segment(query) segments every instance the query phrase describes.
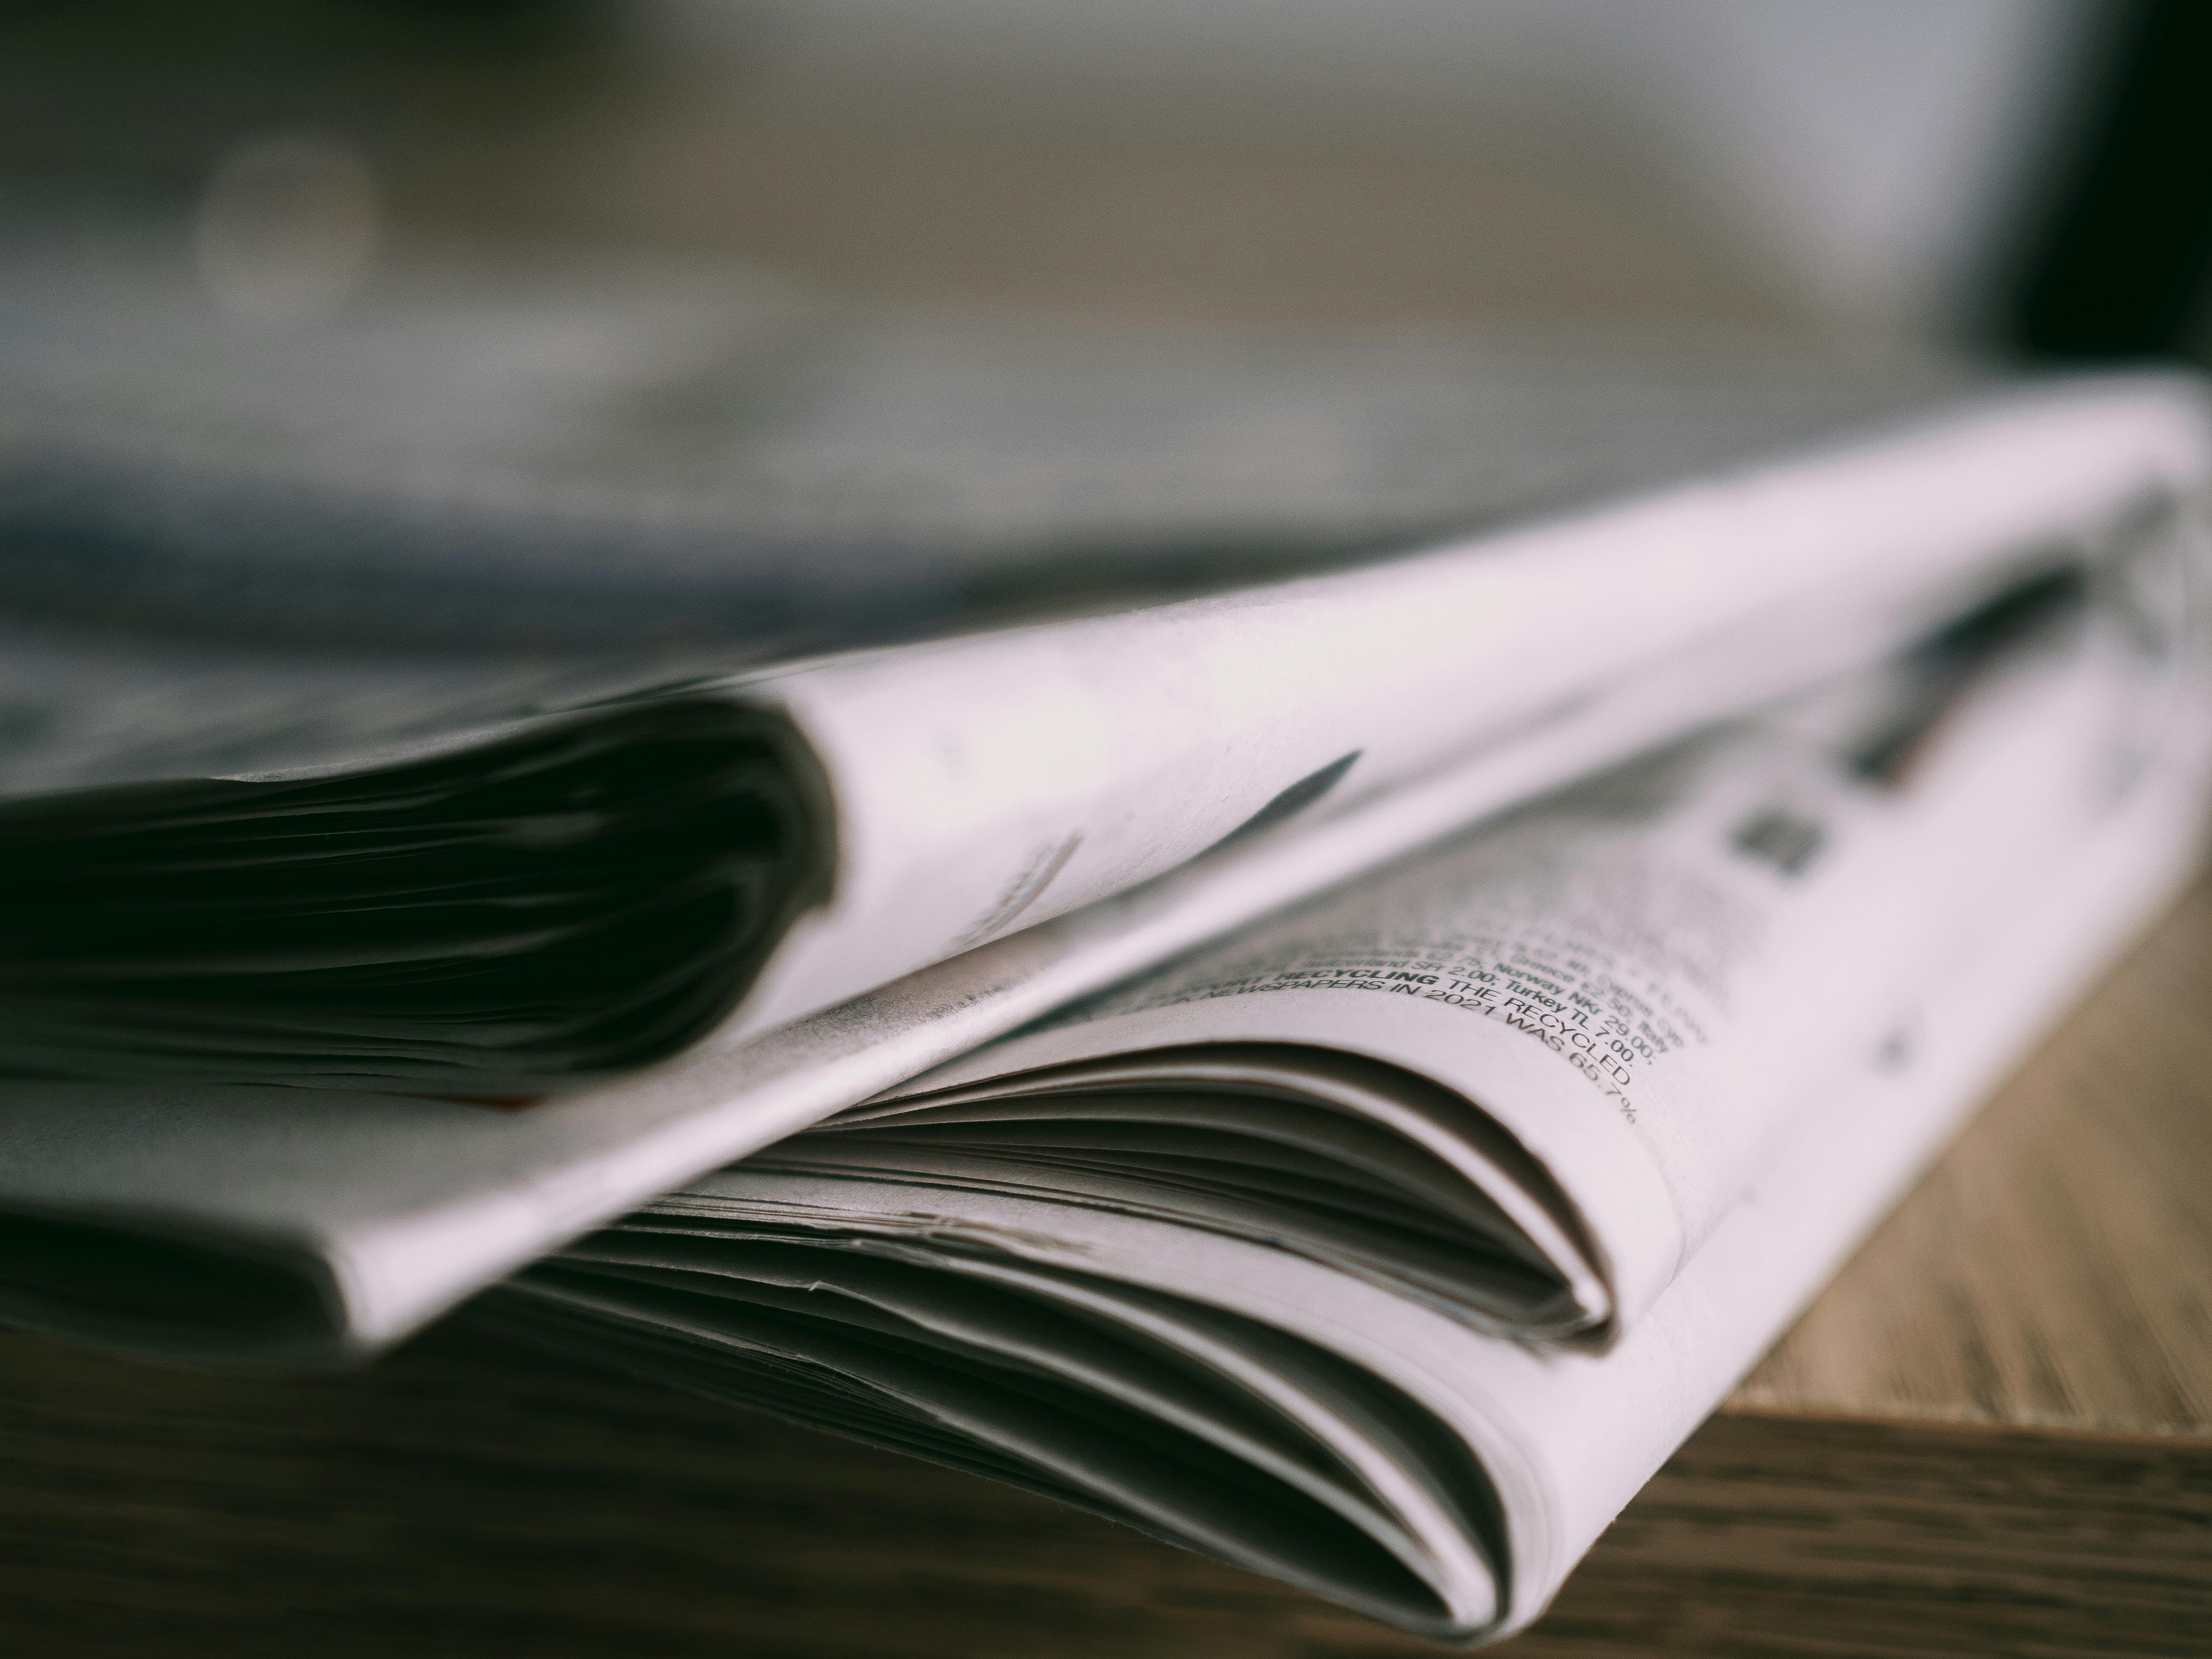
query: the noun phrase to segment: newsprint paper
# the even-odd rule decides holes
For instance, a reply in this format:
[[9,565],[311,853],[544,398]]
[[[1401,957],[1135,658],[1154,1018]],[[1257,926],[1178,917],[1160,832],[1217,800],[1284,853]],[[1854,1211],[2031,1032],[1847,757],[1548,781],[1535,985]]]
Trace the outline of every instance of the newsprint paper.
[[[179,1358],[293,1364],[372,1346],[532,1256],[477,1311],[546,1342],[1053,1494],[1419,1632],[1487,1638],[1533,1619],[1612,1515],[1719,1397],[2035,1034],[2195,868],[2207,800],[2205,692],[2185,605],[2191,538],[2173,522],[2080,584],[2051,584],[1979,613],[1906,656],[1569,785],[1389,866],[1229,936],[979,1049],[965,1012],[1212,900],[1311,838],[1259,841],[1215,887],[1158,888],[1015,951],[974,951],[781,1035],[790,1079],[814,1080],[805,1110],[757,1096],[765,1151],[674,1188],[548,1257],[551,1245],[646,1196],[610,1135],[589,1152],[584,1127],[617,1093],[511,1108],[398,1097],[52,1085],[10,1091],[0,1119],[13,1251],[6,1313],[16,1322]],[[702,1079],[760,1048],[756,1038],[630,1085],[633,1146],[697,1129]],[[937,1024],[950,1062],[856,1103],[871,1047],[888,1042],[913,1072]]]
[[549,1343],[1046,1492],[1432,1636],[1478,1639],[1516,1630],[2035,1036],[2196,868],[2207,804],[2205,422],[2188,384],[2147,376],[2007,391],[1843,445],[1330,574],[1148,607],[752,668],[475,674],[446,664],[389,684],[344,663],[272,666],[207,642],[118,657],[51,623],[10,622],[9,727],[0,1042],[0,1318],[196,1364],[293,1366],[361,1360],[459,1305]]

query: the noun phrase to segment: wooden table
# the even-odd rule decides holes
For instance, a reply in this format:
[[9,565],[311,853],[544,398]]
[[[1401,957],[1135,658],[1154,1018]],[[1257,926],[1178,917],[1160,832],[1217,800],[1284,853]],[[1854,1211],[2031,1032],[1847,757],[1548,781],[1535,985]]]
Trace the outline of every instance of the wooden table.
[[[1316,1659],[1437,1651],[1286,1590],[1024,1495],[504,1344],[454,1324],[363,1375],[297,1380],[244,1379],[147,1368],[17,1335],[0,1340],[0,1650],[16,1656],[698,1655],[1091,1659]],[[2200,888],[2043,1048],[1763,1364],[1626,1511],[1516,1656],[2207,1655],[2212,1637],[2212,884]]]

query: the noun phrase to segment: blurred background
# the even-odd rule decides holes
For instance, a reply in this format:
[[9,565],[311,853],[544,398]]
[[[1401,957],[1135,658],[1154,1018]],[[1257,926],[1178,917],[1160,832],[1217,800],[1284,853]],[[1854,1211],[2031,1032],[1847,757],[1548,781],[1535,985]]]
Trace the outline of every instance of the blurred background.
[[2212,8],[2183,0],[16,0],[0,15],[0,615],[306,645],[791,650],[1283,574],[1654,483],[1925,406],[1996,362],[2205,357],[2212,225]]
[[423,252],[557,258],[612,249],[731,264],[867,306],[1118,324],[1190,323],[1267,331],[1636,327],[1953,342],[2069,354],[2200,352],[2212,133],[2202,9],[2115,0],[16,0],[0,25],[0,208],[18,235],[94,235],[123,221],[191,239],[202,278],[231,307],[276,319],[331,306],[376,263]]

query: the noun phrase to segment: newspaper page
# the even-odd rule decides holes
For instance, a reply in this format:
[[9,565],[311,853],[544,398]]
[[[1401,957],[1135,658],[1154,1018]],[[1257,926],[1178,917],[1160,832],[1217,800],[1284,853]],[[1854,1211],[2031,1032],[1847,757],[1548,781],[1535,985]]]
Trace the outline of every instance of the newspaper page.
[[[1276,821],[1322,822],[1645,685],[1692,725],[1863,665],[2008,585],[2103,550],[2203,473],[2206,441],[2194,392],[2148,378],[2008,394],[1950,418],[1830,453],[1340,574],[1139,611],[853,653],[768,672],[668,678],[574,665],[519,680],[440,665],[415,683],[368,663],[322,662],[276,681],[195,647],[115,664],[40,637],[0,655],[14,709],[0,831],[9,853],[3,1066],[21,1076],[411,1086],[508,1098],[647,1063],[715,1030],[757,1034],[1154,878]],[[1655,735],[1626,728],[1611,759]]]
[[[1588,771],[1632,715],[1632,707],[1602,702],[1581,727],[1548,732],[1311,830],[1284,823],[1144,889],[982,947],[832,1011],[753,1040],[712,1041],[630,1079],[518,1109],[367,1094],[301,1097],[277,1089],[129,1089],[24,1084],[0,1096],[0,1200],[18,1234],[8,1317],[84,1337],[222,1364],[302,1364],[356,1358],[404,1335],[450,1305],[580,1233],[1088,994]],[[1209,1126],[1233,1138],[1233,1163],[1247,1167],[1211,1189],[1186,1181],[1180,1214],[1249,1235],[1255,1191],[1317,1249],[1478,1323],[1601,1340],[1632,1322],[1784,1114],[1806,1056],[1758,1051],[1754,1035],[1746,1062],[1775,1066],[1766,1095],[1731,1080],[1724,1053],[1744,1038],[1716,1018],[1706,1061],[1669,1057],[1684,1078],[1668,1121],[1665,1085],[1635,1125],[1583,1071],[1548,1043],[1459,1003],[1301,990],[1297,996],[1241,996],[1170,1005],[1217,1014],[1321,997],[1357,1013],[1341,1032],[1346,1060],[1376,1029],[1367,1009],[1405,1004],[1449,1036],[1425,1053],[1401,1051],[1389,1088],[1366,1086],[1352,1109],[1372,1115],[1364,1129],[1340,1110],[1314,1142],[1285,1133],[1282,1073],[1257,1080],[1249,1042],[1224,1047],[1244,1092],[1278,1096],[1273,1115],[1222,1121],[1233,1103],[1177,1086],[1182,1131]],[[2126,733],[2154,746],[2137,769],[2157,774],[2160,723],[2138,708],[2166,676],[2142,642],[2109,650],[2115,624],[2076,627],[2075,719],[2036,675],[1994,700],[2052,719],[1954,712],[1920,747],[1921,787],[2018,766],[2006,735],[2027,731],[2048,776],[2014,798],[2057,797],[2055,834],[2105,787],[2094,775],[2099,754],[2126,763]],[[1793,906],[1820,907],[1812,867],[1791,877],[1772,860],[1796,843],[1756,836],[1759,857],[1690,834],[1729,788],[1724,766],[1703,787],[1660,792],[1681,831],[1651,861],[1761,896],[1778,921],[1748,964],[1825,964],[1786,948]],[[1410,1194],[1432,1237],[1420,1249],[1343,1224],[1346,1194],[1298,1196],[1311,1152],[1367,1160],[1403,1211]],[[1872,848],[1922,836],[1942,849],[1961,831],[1932,805],[1942,792],[1856,802],[1856,829]],[[1478,1052],[1476,1065],[1526,1086],[1521,1105],[1424,1117],[1449,1089],[1411,1084],[1408,1056],[1441,1075]],[[1480,878],[1492,840],[1532,853],[1547,881],[1563,865],[1528,828],[1542,812],[1365,890],[1430,894],[1436,871],[1462,867]],[[1666,765],[1692,783],[1729,749],[1749,758],[1747,777],[1806,779],[1776,766],[1775,748],[1796,740],[1776,726],[1685,751]],[[1600,872],[1634,860],[1618,790],[1584,800],[1580,841]],[[1832,849],[1833,870],[1884,886],[1893,876],[1925,895],[1926,872]],[[1831,1054],[1877,1011],[1844,1002],[1808,1042]],[[170,1287],[157,1309],[118,1307],[112,1286],[141,1272]],[[1291,1080],[1310,1102],[1334,1083],[1310,1041]],[[804,1143],[810,1158],[855,1146],[850,1131]],[[1974,869],[1999,865],[2002,836],[1969,850]],[[1066,1171],[1032,1163],[1024,1176],[1069,1191]],[[1480,1273],[1438,1264],[1439,1240]],[[1833,776],[1811,781],[1820,800],[1837,794]],[[1664,730],[1668,710],[1629,702]],[[1692,1099],[1701,1076],[1715,1091],[1710,1108]]]
[[[1784,721],[1706,739],[1606,777],[1480,836],[1337,895],[919,1079],[896,1102],[848,1115],[848,1144],[810,1139],[765,1154],[763,1164],[1002,1189],[1050,1184],[1075,1201],[1209,1208],[1188,1158],[1210,1155],[1178,1129],[1209,1097],[1220,1161],[1249,1159],[1240,1136],[1341,1158],[1290,1121],[1285,1099],[1379,1120],[1419,1141],[1515,1216],[1477,1228],[1549,1269],[1531,1288],[1566,1326],[1606,1332],[1638,1317],[1719,1219],[1805,1092],[1892,1025],[1898,971],[1979,930],[2114,808],[2175,712],[2181,622],[2119,592],[2100,607],[2045,623],[2046,637],[1965,688],[1936,673],[1937,719],[1904,686],[1875,707],[1802,710],[1796,721],[1838,720],[1824,741]],[[1215,1224],[1281,1237],[1283,1207],[1223,1179]],[[1482,1148],[1492,1125],[1547,1173],[1564,1218],[1530,1212],[1528,1194],[1547,1187]],[[1400,1246],[1372,1269],[1400,1277],[1467,1279],[1449,1262],[1423,1272]],[[1375,1063],[1357,1072],[1308,1058],[1315,1048]],[[1528,1329],[1536,1305],[1507,1301],[1504,1322]],[[1860,769],[1881,755],[1897,775],[1870,787]],[[2133,572],[2154,594],[2172,570]],[[1893,732],[1912,733],[1906,765]]]
[[2064,848],[2015,872],[2005,903],[1940,948],[1891,967],[1887,1027],[1802,1091],[1772,1149],[1644,1317],[1610,1352],[1508,1339],[1328,1252],[1127,1203],[926,1180],[741,1165],[692,1186],[495,1292],[483,1311],[525,1334],[651,1375],[1047,1492],[1427,1636],[1466,1639],[1507,1635],[1535,1618],[1604,1526],[1767,1345],[2041,1028],[2197,869],[2205,821],[2204,720],[2195,708],[2166,730],[2164,753]]
[[[1633,738],[1648,744],[1676,730],[1705,678],[1691,668],[1663,682],[1635,685],[1411,788],[1367,801],[1318,826],[1272,825],[1131,892],[998,940],[760,1037],[712,1036],[657,1067],[516,1109],[431,1097],[321,1091],[307,1113],[297,1091],[277,1088],[131,1087],[19,1082],[0,1095],[0,1203],[13,1218],[16,1267],[8,1317],[81,1338],[209,1363],[294,1365],[353,1360],[398,1339],[479,1288],[630,1208],[1081,998],[1590,771]],[[153,1304],[133,1304],[116,1288],[142,1276],[166,1287]]]
[[1638,1328],[1608,1354],[1535,1347],[1484,1333],[1323,1261],[1124,1212],[878,1184],[871,1202],[939,1210],[936,1240],[810,1245],[806,1227],[855,1206],[839,1182],[814,1183],[814,1213],[792,1192],[777,1206],[787,1225],[746,1225],[753,1189],[736,1170],[494,1295],[483,1310],[514,1329],[577,1352],[1046,1492],[1432,1638],[1492,1639],[1534,1620],[1601,1530],[1771,1342],[2042,1027],[2195,868],[2203,818],[2198,793],[2151,792],[1923,991],[1909,1050],[1887,1042],[1814,1097],[1759,1177]]

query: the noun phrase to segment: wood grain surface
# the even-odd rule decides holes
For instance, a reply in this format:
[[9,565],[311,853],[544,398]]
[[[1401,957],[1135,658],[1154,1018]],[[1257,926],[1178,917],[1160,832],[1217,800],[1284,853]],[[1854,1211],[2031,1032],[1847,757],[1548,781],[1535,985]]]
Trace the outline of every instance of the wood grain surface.
[[[788,1655],[805,1657],[1334,1659],[1437,1651],[1298,1595],[1027,1496],[513,1346],[460,1322],[360,1375],[301,1379],[240,1378],[144,1367],[21,1335],[0,1337],[0,1649],[11,1655]],[[1522,1659],[1626,1659],[1632,1656],[2203,1655],[2212,1652],[2212,887],[2198,888],[2003,1091],[1738,1393],[1632,1503],[1536,1629],[1498,1651]]]
[[2212,881],[2199,884],[2014,1078],[1738,1393],[1739,1407],[2212,1437]]

